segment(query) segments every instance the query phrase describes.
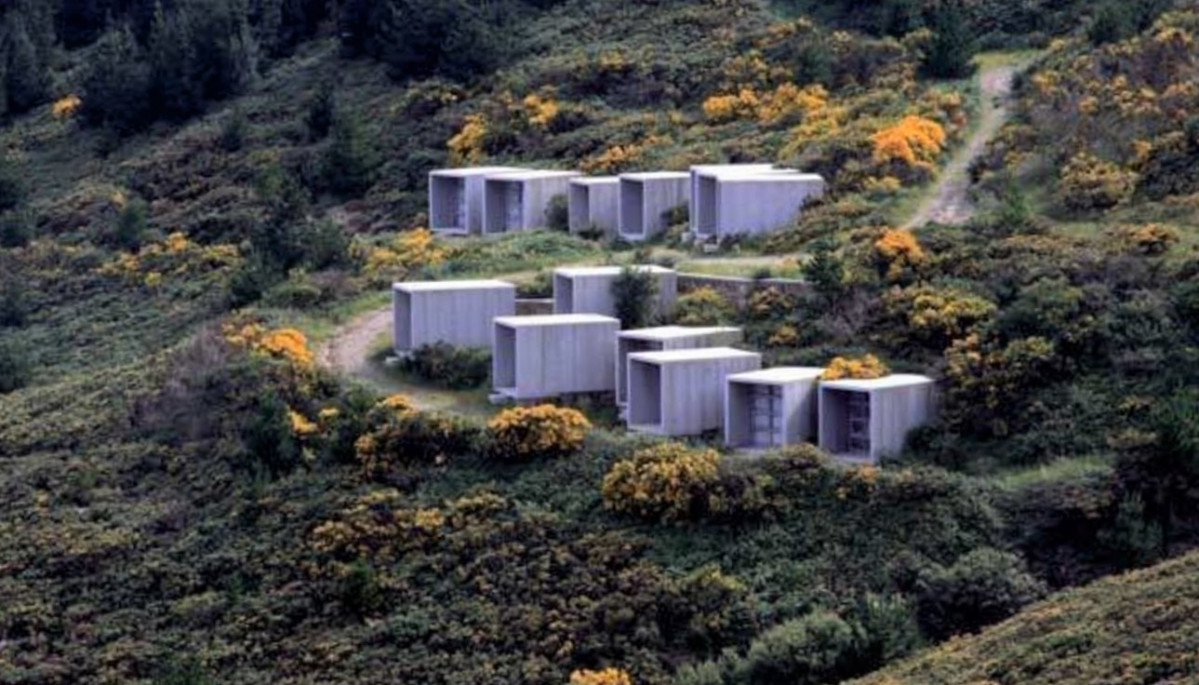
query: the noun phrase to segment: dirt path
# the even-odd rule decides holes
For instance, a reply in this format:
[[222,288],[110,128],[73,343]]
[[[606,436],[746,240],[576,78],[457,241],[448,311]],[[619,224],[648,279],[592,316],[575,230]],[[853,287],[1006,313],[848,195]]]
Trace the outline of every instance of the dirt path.
[[916,228],[931,222],[954,225],[965,223],[973,217],[975,208],[969,198],[970,180],[969,170],[973,161],[984,153],[987,144],[996,134],[1006,121],[1009,114],[1009,101],[1015,76],[1019,68],[1016,64],[988,67],[980,74],[981,102],[981,113],[978,125],[965,145],[957,151],[949,163],[942,171],[933,193],[903,227]]
[[361,377],[371,374],[373,370],[368,358],[373,350],[375,342],[388,331],[392,319],[390,306],[357,316],[338,328],[334,334],[317,349],[317,359],[321,365],[344,375]]

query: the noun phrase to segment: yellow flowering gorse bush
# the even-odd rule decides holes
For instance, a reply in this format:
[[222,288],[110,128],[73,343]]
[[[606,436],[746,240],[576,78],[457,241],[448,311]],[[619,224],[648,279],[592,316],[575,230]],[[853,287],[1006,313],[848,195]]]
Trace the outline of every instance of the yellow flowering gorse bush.
[[614,668],[607,668],[599,671],[589,670],[577,670],[571,673],[568,685],[633,685],[633,681],[628,673],[620,669]]
[[666,443],[635,451],[631,457],[615,463],[602,480],[602,494],[606,509],[651,520],[672,521],[686,520],[693,517],[694,512],[708,508],[707,500],[713,488],[719,481],[720,454],[711,449],[694,450],[677,443]]
[[880,360],[871,353],[858,358],[840,357],[834,358],[827,366],[821,376],[821,380],[838,380],[845,379],[866,380],[882,378],[890,374],[890,369]]
[[557,407],[549,403],[532,407],[520,407],[504,410],[488,421],[486,428],[489,444],[489,451],[492,455],[503,459],[518,460],[562,456],[576,452],[582,448],[585,436],[591,425],[582,413],[574,409]]
[[896,282],[902,280],[926,262],[927,257],[912,231],[904,229],[886,229],[873,244],[875,259],[881,273],[888,281]]

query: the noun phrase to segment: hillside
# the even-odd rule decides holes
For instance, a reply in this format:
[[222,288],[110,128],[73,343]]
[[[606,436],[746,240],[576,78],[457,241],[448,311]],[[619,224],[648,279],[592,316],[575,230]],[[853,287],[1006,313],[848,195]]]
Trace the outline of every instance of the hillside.
[[1199,555],[1191,554],[1158,566],[1100,581],[1028,607],[1018,615],[975,636],[958,638],[855,683],[862,685],[939,684],[984,682],[1000,684],[1097,683],[1133,682],[1184,683],[1199,677],[1199,627],[1194,620],[1199,600]]

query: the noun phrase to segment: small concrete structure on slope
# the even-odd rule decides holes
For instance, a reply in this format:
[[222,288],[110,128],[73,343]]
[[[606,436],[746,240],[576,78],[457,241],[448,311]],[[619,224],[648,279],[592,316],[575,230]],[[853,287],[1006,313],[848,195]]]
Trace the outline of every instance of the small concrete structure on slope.
[[628,357],[628,400],[627,423],[630,431],[666,436],[695,436],[711,430],[721,430],[724,417],[724,395],[727,376],[760,368],[762,355],[726,347],[633,353]]
[[616,397],[618,406],[624,406],[627,402],[627,381],[628,355],[643,352],[732,346],[742,342],[744,338],[742,329],[735,327],[699,327],[664,326],[650,328],[627,330],[619,333],[616,342]]
[[825,182],[820,175],[780,172],[768,172],[760,174],[719,174],[700,177],[697,206],[696,236],[719,239],[729,236],[762,234],[793,225],[797,221],[807,201],[824,196]]
[[484,178],[483,209],[483,234],[497,234],[545,228],[548,224],[547,213],[552,199],[557,195],[568,196],[570,179],[582,176],[578,172],[564,171],[527,170],[489,175]]
[[614,390],[615,351],[613,341],[620,327],[618,319],[590,314],[569,314],[519,317],[502,317],[494,319],[494,339],[492,347],[492,382],[495,393],[514,400],[542,399],[567,394],[610,392]]
[[620,179],[616,176],[602,176],[600,177],[583,177],[571,179],[569,190],[569,230],[574,235],[584,231],[599,230],[607,240],[618,237],[619,218]]
[[752,163],[754,164],[722,164],[694,165],[690,167],[689,213],[690,233],[697,233],[699,211],[698,204],[700,196],[699,180],[701,176],[711,176],[719,174],[768,172],[776,168],[771,164]]
[[[553,278],[554,310],[555,314],[587,313],[611,316],[616,315],[615,300],[612,294],[612,284],[622,271],[622,266],[604,266],[600,267],[564,267],[555,269]],[[652,265],[638,265],[633,268],[639,271],[653,273],[657,283],[657,293],[653,310],[655,315],[666,314],[672,309],[677,298],[677,272],[671,269]]]
[[517,168],[496,166],[433,170],[428,177],[428,204],[429,228],[433,231],[445,234],[481,234],[483,225],[483,197],[484,179],[489,175],[521,171]]
[[839,458],[876,463],[881,457],[900,454],[909,431],[933,420],[935,409],[934,382],[925,376],[897,374],[873,380],[857,380],[847,379],[819,382],[819,447]]
[[651,239],[660,235],[669,227],[668,213],[674,209],[688,204],[690,175],[685,172],[624,173],[620,178],[620,238],[632,241]]
[[728,376],[725,406],[725,445],[734,448],[761,449],[779,447],[805,442],[815,442],[817,434],[817,383],[824,369],[815,367],[778,367]]
[[398,354],[406,354],[424,345],[442,342],[461,347],[490,347],[492,337],[492,320],[498,316],[510,316],[515,313],[516,288],[513,284],[496,280],[464,280],[455,281],[399,282],[392,285],[393,305],[393,347]]

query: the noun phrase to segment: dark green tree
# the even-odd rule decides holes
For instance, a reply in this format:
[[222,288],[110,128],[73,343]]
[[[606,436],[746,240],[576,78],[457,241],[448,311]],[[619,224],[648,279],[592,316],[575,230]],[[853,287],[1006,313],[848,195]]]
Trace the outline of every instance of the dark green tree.
[[28,314],[28,304],[24,283],[16,277],[12,277],[0,282],[0,328],[14,328],[23,326],[26,322]]
[[32,236],[31,220],[27,212],[21,211],[9,211],[0,216],[0,247],[7,248],[18,248],[27,246]]
[[135,199],[129,202],[121,211],[111,235],[111,243],[119,248],[131,251],[138,250],[144,241],[148,226],[148,205],[143,201]]
[[22,6],[18,5],[6,13],[0,38],[4,59],[5,91],[7,110],[14,113],[23,113],[48,100],[50,81],[48,66],[48,55],[41,51],[29,32],[35,29]]
[[26,351],[22,348],[11,342],[0,341],[0,394],[7,394],[27,386],[31,377],[29,360]]
[[250,420],[242,432],[243,443],[250,456],[269,473],[276,476],[285,474],[298,466],[300,453],[292,434],[287,405],[275,390],[262,390],[255,399]]
[[625,266],[611,284],[611,293],[614,299],[616,316],[620,320],[622,329],[632,329],[644,327],[650,322],[657,290],[657,282],[652,273]]
[[933,78],[944,79],[956,79],[968,77],[974,72],[973,58],[977,50],[975,37],[958,0],[943,0],[934,8],[931,26],[933,36],[924,58],[922,66],[925,74]]
[[1108,0],[1099,5],[1086,34],[1093,45],[1101,45],[1118,41],[1127,37],[1134,31],[1134,17],[1131,9],[1126,2]]
[[322,161],[322,175],[328,189],[337,196],[348,197],[362,196],[373,184],[380,161],[376,148],[368,139],[359,120],[346,112],[340,112],[335,118],[331,133],[331,139]]
[[331,79],[324,79],[317,87],[308,105],[308,109],[305,119],[310,139],[315,140],[322,140],[328,135],[334,122],[336,111],[336,98],[334,84]]
[[81,114],[85,124],[108,128],[118,135],[127,135],[141,129],[150,119],[149,95],[150,89],[150,70],[142,58],[139,46],[131,31],[126,28],[108,32],[101,39],[93,55],[91,67],[83,82],[83,104]]
[[811,285],[813,292],[825,302],[830,303],[839,299],[845,293],[845,269],[843,261],[837,254],[838,246],[834,238],[821,238],[811,244],[811,258],[804,268],[804,279]]

